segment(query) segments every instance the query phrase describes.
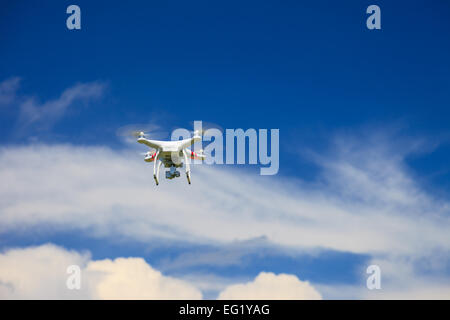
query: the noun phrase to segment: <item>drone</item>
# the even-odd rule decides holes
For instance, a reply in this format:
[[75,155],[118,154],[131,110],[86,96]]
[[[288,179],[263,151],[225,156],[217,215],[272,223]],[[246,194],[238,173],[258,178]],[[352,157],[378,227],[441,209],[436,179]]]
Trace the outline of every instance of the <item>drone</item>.
[[159,185],[159,174],[162,163],[164,167],[170,169],[166,171],[166,179],[173,179],[180,176],[180,172],[176,169],[183,167],[183,160],[185,165],[188,184],[191,184],[190,166],[189,159],[195,159],[204,160],[206,157],[201,150],[197,153],[189,149],[194,143],[202,140],[201,136],[199,131],[195,131],[191,138],[175,141],[166,141],[150,140],[146,138],[146,134],[143,132],[137,132],[137,142],[145,145],[155,150],[153,151],[149,151],[145,153],[144,161],[149,162],[154,162],[153,174],[156,184]]

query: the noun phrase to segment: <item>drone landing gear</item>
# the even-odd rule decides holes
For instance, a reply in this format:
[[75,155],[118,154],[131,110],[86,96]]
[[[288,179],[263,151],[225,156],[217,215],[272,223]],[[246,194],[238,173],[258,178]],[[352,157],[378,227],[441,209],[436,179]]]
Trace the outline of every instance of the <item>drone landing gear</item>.
[[155,154],[154,171],[154,175],[153,175],[157,186],[158,184],[159,186],[159,175],[160,169],[162,162],[158,160],[159,151],[158,150],[156,154]]
[[187,153],[185,149],[183,149],[183,153],[186,167],[186,175],[189,186],[191,184],[190,169],[190,165],[187,155]]

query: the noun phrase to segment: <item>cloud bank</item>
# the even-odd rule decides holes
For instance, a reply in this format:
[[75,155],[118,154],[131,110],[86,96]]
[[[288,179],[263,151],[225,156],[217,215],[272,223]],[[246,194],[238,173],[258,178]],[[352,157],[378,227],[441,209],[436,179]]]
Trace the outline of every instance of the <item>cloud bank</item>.
[[[114,260],[91,260],[89,254],[66,250],[60,247],[50,244],[40,246],[9,250],[0,255],[0,299],[201,299],[202,295],[200,291],[185,281],[165,276],[150,266],[141,258],[118,258]],[[71,290],[66,285],[69,275],[66,268],[74,264],[81,268],[81,286],[79,290],[75,289]]]
[[[113,260],[92,260],[89,254],[70,251],[52,244],[40,245],[42,246],[16,249],[12,249],[0,254],[0,299],[202,299],[202,292],[192,284],[180,279],[165,276],[145,262],[143,258],[117,258]],[[320,294],[307,282],[300,281],[296,276],[283,274],[261,273],[251,283],[229,286],[219,295],[219,299],[321,299]],[[67,282],[72,275],[67,273],[67,268],[73,265],[80,266],[81,285],[79,289],[68,289]]]

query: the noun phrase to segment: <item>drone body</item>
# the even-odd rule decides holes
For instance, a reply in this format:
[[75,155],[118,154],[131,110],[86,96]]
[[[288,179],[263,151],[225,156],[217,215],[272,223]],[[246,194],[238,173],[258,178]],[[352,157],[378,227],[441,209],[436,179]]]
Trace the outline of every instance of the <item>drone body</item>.
[[144,133],[140,132],[138,136],[137,142],[156,150],[153,152],[146,152],[144,160],[147,162],[154,162],[154,171],[153,173],[156,185],[159,185],[159,174],[161,165],[164,164],[164,167],[170,169],[166,173],[166,179],[172,179],[180,176],[180,172],[175,169],[182,167],[184,162],[186,170],[186,175],[188,183],[191,184],[190,167],[189,159],[205,159],[205,156],[202,152],[198,153],[193,152],[188,148],[197,141],[201,141],[202,139],[198,132],[195,132],[192,138],[176,141],[166,141],[150,140],[146,138]]

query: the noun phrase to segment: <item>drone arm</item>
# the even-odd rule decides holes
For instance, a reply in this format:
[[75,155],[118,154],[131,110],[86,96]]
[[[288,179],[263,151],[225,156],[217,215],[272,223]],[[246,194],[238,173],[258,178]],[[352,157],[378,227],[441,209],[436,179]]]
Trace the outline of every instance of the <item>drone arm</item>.
[[151,140],[141,137],[136,141],[139,143],[144,144],[151,148],[156,149],[160,149],[161,147],[159,141]]
[[205,160],[206,158],[207,157],[203,154],[203,150],[202,150],[198,153],[194,152],[191,150],[187,148],[186,147],[186,152],[191,159],[200,160]]
[[184,149],[189,147],[195,143],[195,142],[202,141],[202,140],[201,136],[197,135],[192,136],[194,137],[188,139],[182,140],[181,139],[180,149]]

